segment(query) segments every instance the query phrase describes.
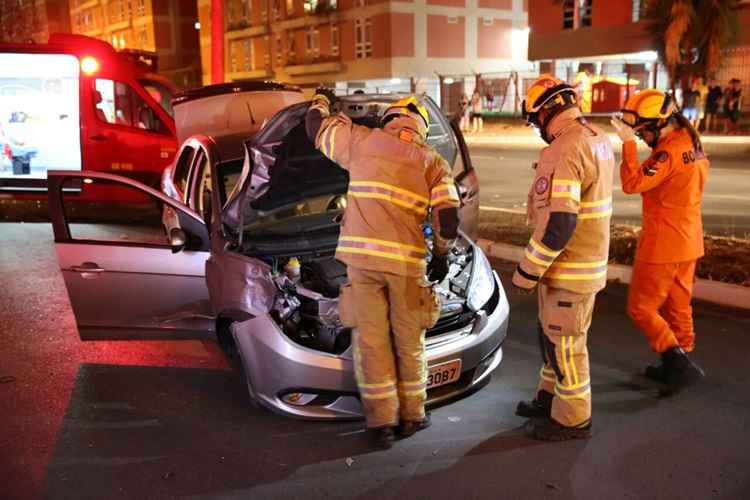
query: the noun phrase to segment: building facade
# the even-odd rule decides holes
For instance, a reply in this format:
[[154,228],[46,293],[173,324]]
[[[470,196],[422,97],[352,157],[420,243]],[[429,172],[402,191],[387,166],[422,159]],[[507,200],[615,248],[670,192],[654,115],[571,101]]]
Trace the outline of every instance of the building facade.
[[[526,56],[527,34],[527,0],[198,0],[203,78],[204,84],[225,81],[271,79],[288,82],[310,89],[321,83],[334,85],[342,92],[365,91],[423,91],[438,99],[452,95],[444,86],[458,83],[470,94],[479,75],[500,74],[519,71],[525,75],[537,72]],[[218,30],[212,28],[212,22],[224,23]],[[217,50],[217,44],[221,44],[224,50]]]
[[110,43],[117,49],[133,49],[154,52],[158,55],[159,72],[184,89],[200,85],[200,55],[198,33],[196,28],[197,14],[196,4],[192,1],[178,0],[69,0],[71,29],[73,33],[99,38]]
[[[640,87],[653,86],[666,89],[669,85],[668,76],[663,66],[659,64],[655,44],[648,28],[648,21],[643,19],[645,0],[529,0],[529,59],[540,62],[541,71],[553,73],[562,78],[572,82],[584,70],[591,74],[620,78],[634,78]],[[736,11],[740,28],[734,46],[725,50],[722,56],[722,66],[715,78],[721,84],[726,84],[730,78],[740,78],[746,91],[750,91],[750,13],[750,1],[742,0]],[[750,111],[750,99],[745,99],[745,109]]]
[[50,33],[70,31],[70,22],[67,0],[0,0],[0,42],[12,43],[32,41],[38,43],[44,43],[48,40]]

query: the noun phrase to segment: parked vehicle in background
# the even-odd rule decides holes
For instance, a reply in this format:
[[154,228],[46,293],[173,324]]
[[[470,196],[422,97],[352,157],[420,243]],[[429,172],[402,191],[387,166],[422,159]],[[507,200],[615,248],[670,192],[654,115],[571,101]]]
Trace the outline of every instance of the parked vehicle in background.
[[[156,55],[134,51],[115,51],[109,43],[80,35],[52,34],[48,44],[0,44],[0,123],[6,136],[23,138],[16,154],[12,141],[6,140],[16,161],[17,169],[0,171],[0,190],[14,192],[14,197],[27,197],[30,190],[45,190],[47,170],[91,170],[116,173],[140,180],[146,184],[158,188],[163,169],[172,161],[177,149],[176,131],[170,103],[177,90],[169,81],[156,74]],[[95,190],[83,188],[79,193],[82,197],[97,196]],[[99,199],[106,199],[107,193],[99,192]]]
[[[348,173],[331,162],[310,143],[303,126],[308,103],[302,102],[284,108],[246,142],[195,134],[186,140],[181,150],[188,151],[184,174],[170,177],[171,187],[180,185],[181,193],[162,194],[133,180],[98,172],[50,172],[49,202],[59,262],[82,339],[215,337],[227,354],[241,365],[251,398],[260,405],[285,415],[316,419],[352,418],[362,415],[353,370],[350,332],[338,318],[338,291],[346,276],[346,267],[334,257],[348,186]],[[450,272],[437,289],[441,299],[441,319],[427,332],[428,404],[438,403],[481,386],[501,361],[510,308],[498,277],[469,234],[475,233],[478,187],[465,144],[431,100],[424,98],[432,119],[430,140],[453,167],[463,202],[462,234],[449,257]],[[131,205],[119,205],[120,210],[86,211],[70,187],[100,184],[130,190],[152,201],[132,211]],[[400,95],[363,95],[341,98],[341,110],[359,123],[376,124],[385,108]],[[175,219],[165,235],[162,224],[165,210],[171,210]],[[430,227],[424,227],[429,247]],[[243,155],[237,156],[237,144],[241,144]]]

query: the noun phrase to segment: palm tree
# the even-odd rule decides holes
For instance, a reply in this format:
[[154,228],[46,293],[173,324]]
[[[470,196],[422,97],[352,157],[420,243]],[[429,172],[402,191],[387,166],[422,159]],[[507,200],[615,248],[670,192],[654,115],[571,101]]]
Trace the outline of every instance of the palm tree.
[[645,0],[645,18],[651,22],[650,29],[659,52],[660,58],[667,68],[672,88],[679,83],[686,87],[689,78],[697,76],[706,78],[715,75],[721,64],[721,50],[731,44],[738,30],[737,17],[734,11],[740,0]]

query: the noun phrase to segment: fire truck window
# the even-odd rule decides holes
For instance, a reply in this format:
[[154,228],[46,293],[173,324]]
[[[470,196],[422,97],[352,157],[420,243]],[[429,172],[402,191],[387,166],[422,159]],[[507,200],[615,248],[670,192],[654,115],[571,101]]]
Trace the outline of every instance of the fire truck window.
[[175,95],[174,91],[165,85],[163,83],[151,80],[139,80],[139,81],[150,95],[170,116],[174,117],[174,111],[171,102]]
[[128,85],[124,83],[107,79],[95,79],[94,99],[97,117],[102,121],[112,124],[131,127],[159,133],[169,133],[168,129],[145,101]]

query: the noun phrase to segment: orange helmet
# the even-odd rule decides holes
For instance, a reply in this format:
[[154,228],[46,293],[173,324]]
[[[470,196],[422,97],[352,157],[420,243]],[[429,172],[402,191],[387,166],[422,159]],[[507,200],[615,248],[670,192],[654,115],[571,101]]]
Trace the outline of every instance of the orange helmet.
[[672,94],[663,92],[656,89],[645,89],[630,96],[624,107],[621,111],[622,115],[622,121],[633,128],[639,128],[646,124],[665,120],[671,116],[675,109]]
[[[563,111],[578,106],[576,90],[566,83],[550,75],[542,75],[528,88],[526,98],[522,104],[522,115],[528,124],[539,129],[545,141],[551,142],[551,138],[547,137],[546,127],[556,115]],[[540,113],[543,109],[551,112],[546,113],[544,123],[541,122]]]
[[[671,93],[666,93],[656,89],[644,89],[630,96],[621,112],[621,120],[627,125],[633,128],[636,134],[652,148],[656,146],[660,137],[662,129],[669,123],[675,112],[674,100]],[[650,132],[649,136],[644,136],[643,132]]]

